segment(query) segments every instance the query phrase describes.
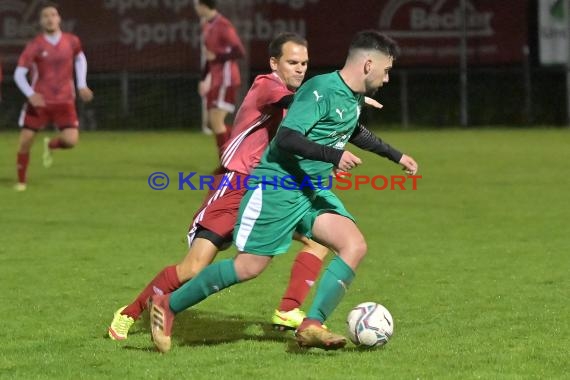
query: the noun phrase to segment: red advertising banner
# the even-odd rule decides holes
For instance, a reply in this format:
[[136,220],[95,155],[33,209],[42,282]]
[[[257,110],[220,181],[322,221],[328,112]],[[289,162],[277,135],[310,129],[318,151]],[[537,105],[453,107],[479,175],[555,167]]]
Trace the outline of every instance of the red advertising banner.
[[[459,0],[361,0],[357,2],[338,0],[219,0],[219,10],[234,22],[250,56],[249,65],[255,69],[265,69],[268,65],[267,44],[275,34],[284,31],[294,31],[306,36],[309,42],[312,67],[337,67],[343,63],[350,40],[356,31],[371,28],[378,29],[395,38],[401,45],[403,54],[398,64],[406,66],[441,66],[456,65],[458,61],[460,28]],[[193,0],[59,0],[65,30],[75,33],[81,38],[89,63],[90,71],[106,72],[127,71],[197,71],[199,66],[199,24],[193,8]],[[492,0],[467,0],[467,24],[469,65],[519,63],[523,57],[523,46],[527,44],[527,0],[500,1]],[[12,68],[25,43],[37,33],[37,12],[43,0],[0,0],[0,54],[5,66]]]

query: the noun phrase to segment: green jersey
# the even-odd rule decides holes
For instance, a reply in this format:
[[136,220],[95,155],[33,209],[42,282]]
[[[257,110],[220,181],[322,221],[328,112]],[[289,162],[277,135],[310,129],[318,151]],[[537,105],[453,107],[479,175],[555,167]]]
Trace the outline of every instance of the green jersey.
[[[313,142],[343,150],[350,137],[356,128],[364,98],[361,94],[354,93],[343,80],[338,71],[312,78],[298,89],[286,115],[280,126],[288,128],[301,133]],[[252,174],[264,181],[263,177],[267,178],[289,176],[295,177],[297,182],[305,180],[309,177],[313,183],[323,182],[330,176],[333,165],[326,162],[311,160],[281,150],[273,140],[265,151],[260,163]]]

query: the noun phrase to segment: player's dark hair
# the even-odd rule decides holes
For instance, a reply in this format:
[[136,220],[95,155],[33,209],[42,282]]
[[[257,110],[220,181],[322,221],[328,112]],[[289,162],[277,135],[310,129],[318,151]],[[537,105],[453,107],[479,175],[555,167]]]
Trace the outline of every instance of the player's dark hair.
[[207,7],[211,9],[216,9],[216,0],[198,0],[199,3],[206,6]]
[[365,30],[357,33],[350,44],[349,51],[349,55],[356,50],[374,50],[379,51],[395,59],[399,56],[400,50],[397,43],[389,37],[375,30]]
[[60,9],[59,5],[53,2],[43,2],[39,8],[38,12],[38,16],[42,16],[41,15],[43,11],[44,10],[48,8],[55,8],[60,14]]
[[270,42],[268,50],[270,58],[271,57],[278,59],[283,55],[283,45],[288,42],[292,42],[296,44],[308,47],[308,43],[306,39],[299,35],[295,33],[285,32],[278,35]]

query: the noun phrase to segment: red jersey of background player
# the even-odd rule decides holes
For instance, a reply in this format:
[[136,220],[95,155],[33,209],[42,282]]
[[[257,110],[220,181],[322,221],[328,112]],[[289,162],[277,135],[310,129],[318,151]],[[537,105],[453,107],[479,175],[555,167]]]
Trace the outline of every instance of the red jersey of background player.
[[237,59],[241,58],[246,54],[243,46],[234,27],[228,19],[218,13],[215,17],[202,25],[202,34],[206,50],[215,54],[216,58],[212,61],[208,61],[205,68],[204,77],[209,73],[211,74],[211,86],[214,88],[222,85],[227,86],[239,86],[241,83],[240,74]]
[[83,51],[78,37],[69,33],[62,33],[61,37],[58,43],[54,45],[47,41],[43,34],[38,35],[31,41],[26,46],[18,61],[18,66],[26,67],[30,70],[32,79],[32,86],[35,92],[42,94],[46,104],[74,103],[75,95],[73,78],[74,60],[75,56]]
[[285,112],[284,108],[288,106],[292,98],[293,92],[287,88],[283,82],[276,73],[257,76],[251,88],[244,99],[237,113],[230,138],[223,148],[223,153],[221,159],[222,165],[228,170],[248,175],[259,164],[262,154],[275,134],[283,118]]

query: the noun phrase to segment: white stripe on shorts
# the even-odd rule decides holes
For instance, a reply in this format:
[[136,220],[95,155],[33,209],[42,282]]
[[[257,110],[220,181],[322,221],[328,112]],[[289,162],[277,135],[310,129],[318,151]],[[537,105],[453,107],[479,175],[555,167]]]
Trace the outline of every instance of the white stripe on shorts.
[[239,251],[243,252],[248,239],[260,214],[262,206],[262,189],[258,186],[253,192],[241,217],[240,223],[240,227],[237,233],[235,244]]

